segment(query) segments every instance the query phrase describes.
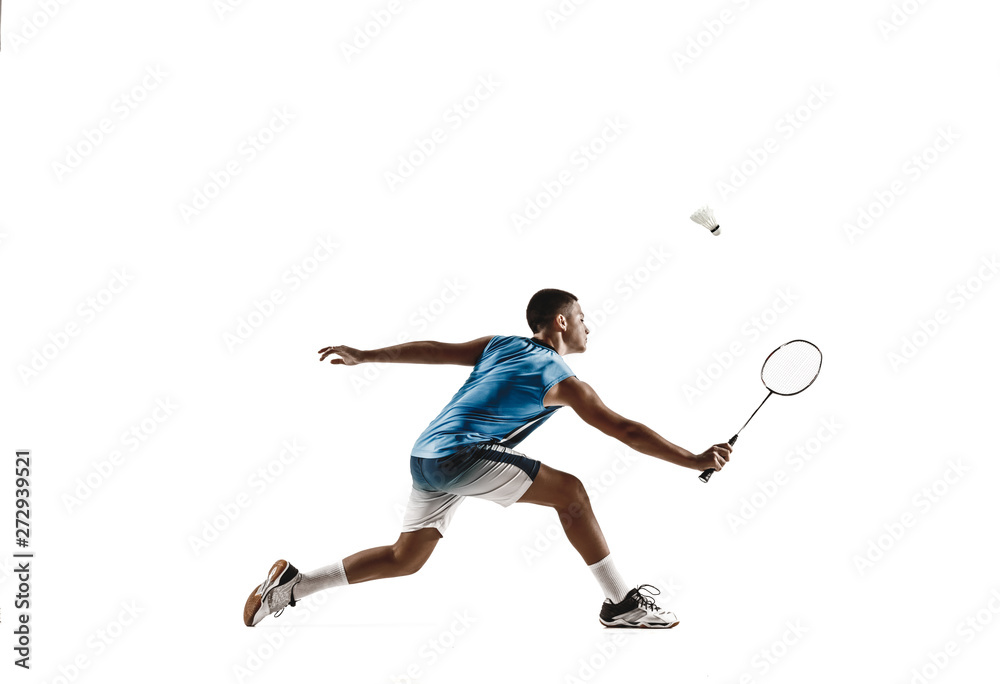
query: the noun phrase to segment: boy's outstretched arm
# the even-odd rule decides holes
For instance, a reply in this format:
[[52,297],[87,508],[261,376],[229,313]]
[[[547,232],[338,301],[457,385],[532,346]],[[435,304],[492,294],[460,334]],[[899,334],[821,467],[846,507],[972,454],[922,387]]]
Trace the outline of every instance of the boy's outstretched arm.
[[720,470],[730,458],[731,446],[727,443],[717,444],[697,455],[670,442],[645,425],[628,419],[613,411],[606,406],[590,385],[572,376],[560,382],[549,390],[544,399],[545,406],[567,405],[571,407],[584,421],[639,452],[685,467],[700,471],[710,468]]
[[330,359],[330,364],[355,365],[368,362],[393,363],[475,365],[493,336],[487,336],[464,343],[447,343],[432,341],[415,341],[373,350],[360,350],[345,346],[330,346],[319,350],[320,361],[324,361],[328,356],[335,355],[340,358]]

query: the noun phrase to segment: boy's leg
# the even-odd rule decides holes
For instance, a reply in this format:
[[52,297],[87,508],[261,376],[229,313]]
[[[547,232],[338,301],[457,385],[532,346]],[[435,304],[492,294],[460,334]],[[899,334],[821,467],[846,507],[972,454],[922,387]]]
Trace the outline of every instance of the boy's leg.
[[302,575],[302,581],[294,588],[294,597],[298,599],[324,589],[374,580],[409,575],[418,571],[425,563],[442,537],[463,497],[455,494],[428,489],[422,470],[424,464],[411,458],[411,472],[414,476],[414,481],[403,517],[402,531],[397,541],[392,545],[376,547],[360,551],[334,564]]
[[299,599],[324,589],[374,580],[409,575],[418,571],[430,556],[451,520],[463,497],[445,492],[424,490],[413,487],[411,491],[403,521],[403,530],[395,544],[367,549],[356,553],[334,564],[303,575],[301,581],[294,587],[294,599]]
[[377,579],[410,575],[418,571],[431,555],[442,535],[436,528],[424,528],[419,530],[401,533],[398,540],[392,545],[373,548],[356,553],[343,560],[348,582],[354,584]]
[[393,544],[360,551],[334,564],[303,575],[293,591],[296,600],[321,590],[333,587],[379,579],[404,576],[417,572],[430,556],[442,535],[436,528],[424,528],[419,530],[401,533],[398,540]]
[[591,506],[589,498],[581,481],[572,475],[541,464],[538,472],[532,484],[518,501],[551,507],[555,509],[568,539],[580,554],[589,567],[610,555],[610,550]]
[[615,567],[605,538],[597,520],[582,482],[575,476],[541,464],[533,483],[518,501],[551,507],[555,509],[568,539],[580,554],[594,575],[608,599],[615,603],[620,602],[629,593],[630,588]]
[[372,580],[413,574],[422,567],[433,551],[463,498],[459,495],[421,490],[413,487],[404,517],[402,534],[394,544],[361,551],[331,565],[306,573],[301,573],[285,560],[279,560],[272,567],[266,580],[253,591],[245,604],[244,621],[249,626],[254,626],[268,615],[278,613],[286,607],[309,595],[325,589]]
[[605,626],[620,627],[670,628],[678,624],[677,617],[655,605],[651,595],[642,593],[647,585],[630,589],[615,567],[607,544],[582,483],[577,477],[541,464],[533,482],[518,501],[555,508],[568,539],[583,558],[607,597],[601,609],[600,620]]

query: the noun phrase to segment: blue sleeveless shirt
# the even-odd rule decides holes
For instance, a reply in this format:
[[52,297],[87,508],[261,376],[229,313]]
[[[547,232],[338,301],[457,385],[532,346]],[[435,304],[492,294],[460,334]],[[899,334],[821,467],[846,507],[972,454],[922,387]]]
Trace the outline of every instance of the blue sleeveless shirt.
[[441,412],[422,433],[414,445],[411,455],[420,458],[443,458],[468,445],[485,442],[498,443],[508,447],[516,446],[561,407],[545,407],[542,402],[549,389],[559,382],[575,375],[556,351],[532,339],[518,336],[496,336],[491,339],[467,380]]

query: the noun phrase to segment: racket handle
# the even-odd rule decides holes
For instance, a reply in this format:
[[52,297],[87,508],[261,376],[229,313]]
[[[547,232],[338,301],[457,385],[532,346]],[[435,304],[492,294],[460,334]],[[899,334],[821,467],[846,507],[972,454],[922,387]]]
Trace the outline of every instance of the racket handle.
[[[702,482],[707,483],[712,476],[715,471],[714,469],[708,469],[703,471],[699,477]],[[728,442],[729,445],[732,446],[736,443],[738,434],[732,437]]]

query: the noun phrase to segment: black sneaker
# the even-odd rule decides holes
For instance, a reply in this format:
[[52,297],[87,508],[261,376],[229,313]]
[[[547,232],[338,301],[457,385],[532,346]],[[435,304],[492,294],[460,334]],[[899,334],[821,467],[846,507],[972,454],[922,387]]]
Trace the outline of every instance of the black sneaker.
[[612,603],[610,599],[605,600],[600,613],[600,622],[607,627],[638,628],[652,628],[669,629],[680,623],[675,615],[657,606],[652,597],[660,594],[659,590],[651,585],[646,584],[632,589],[622,601],[616,604]]

